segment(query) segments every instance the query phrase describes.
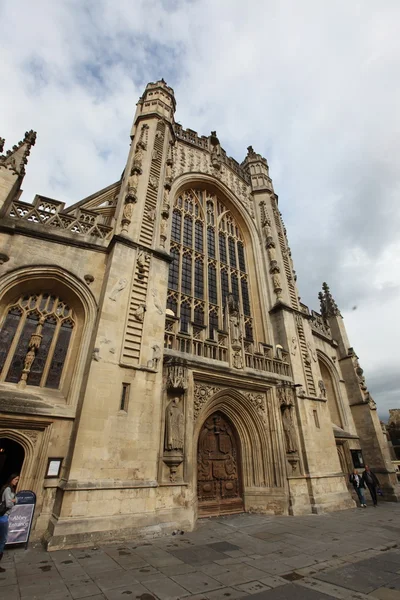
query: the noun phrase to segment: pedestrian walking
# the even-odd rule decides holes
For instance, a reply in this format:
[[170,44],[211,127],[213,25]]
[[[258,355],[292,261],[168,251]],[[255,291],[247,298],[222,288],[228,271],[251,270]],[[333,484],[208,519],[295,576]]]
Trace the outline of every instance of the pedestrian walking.
[[352,484],[357,494],[360,503],[360,507],[365,508],[367,507],[364,494],[365,485],[362,476],[359,475],[357,469],[354,469],[353,473],[349,475],[349,480]]
[[[8,479],[5,485],[1,488],[0,495],[0,507],[2,507],[0,514],[3,513],[0,517],[0,562],[2,559],[5,545],[7,541],[9,522],[9,515],[13,506],[17,503],[16,490],[19,480],[19,475],[13,473]],[[6,570],[0,567],[0,572],[4,572]]]
[[362,476],[364,483],[368,488],[375,508],[377,505],[377,497],[378,491],[380,487],[379,481],[377,477],[374,473],[370,471],[369,465],[365,465],[365,470]]

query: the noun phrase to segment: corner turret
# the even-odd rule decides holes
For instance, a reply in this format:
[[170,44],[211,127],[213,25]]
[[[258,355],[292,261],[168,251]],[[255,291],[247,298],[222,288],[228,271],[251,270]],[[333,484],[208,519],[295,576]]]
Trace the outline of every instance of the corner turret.
[[[25,133],[24,139],[7,151],[5,155],[0,155],[0,216],[2,216],[11,202],[19,197],[22,193],[21,186],[25,173],[25,167],[27,163],[31,148],[36,143],[36,132],[31,130]],[[0,152],[3,151],[5,140],[0,137]]]
[[269,167],[266,159],[259,154],[255,152],[252,146],[247,147],[248,153],[241,165],[243,169],[244,169],[250,174],[252,187],[254,192],[264,192],[262,191],[274,192],[272,181],[269,175]]

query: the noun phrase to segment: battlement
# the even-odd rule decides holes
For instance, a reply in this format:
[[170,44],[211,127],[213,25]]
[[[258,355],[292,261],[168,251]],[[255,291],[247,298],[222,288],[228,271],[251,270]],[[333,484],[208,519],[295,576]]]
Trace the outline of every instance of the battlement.
[[[209,152],[212,152],[212,145],[210,141],[210,137],[204,136],[199,136],[197,132],[189,128],[185,129],[179,124],[175,122],[174,126],[174,130],[176,138],[186,143],[193,145]],[[225,150],[222,147],[220,157],[222,162],[240,177],[248,184],[250,184],[250,177],[248,172],[244,169],[242,167],[238,161],[231,157],[228,157]]]

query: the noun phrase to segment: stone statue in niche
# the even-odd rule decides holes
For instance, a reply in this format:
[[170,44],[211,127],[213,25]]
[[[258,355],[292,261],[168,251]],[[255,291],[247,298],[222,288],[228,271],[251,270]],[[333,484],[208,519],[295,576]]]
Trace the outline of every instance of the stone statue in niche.
[[138,191],[137,190],[139,180],[139,176],[137,171],[132,169],[131,172],[130,176],[128,179],[128,190],[132,190],[134,192]]
[[227,309],[229,317],[229,328],[232,346],[239,346],[242,340],[242,336],[240,326],[240,322],[239,309],[238,304],[233,294],[228,294],[227,301]]
[[286,402],[281,404],[282,423],[284,431],[286,446],[286,453],[296,453],[296,441],[295,430],[292,411],[293,409],[293,405],[291,402],[287,403]]
[[116,301],[118,295],[126,286],[128,282],[126,278],[121,278],[118,282],[114,287],[109,296],[109,300]]
[[184,417],[179,397],[175,397],[168,405],[166,411],[165,434],[165,450],[169,451],[176,450],[182,452],[184,447]]
[[291,353],[294,357],[296,355],[296,351],[298,346],[297,340],[295,336],[292,337],[291,348]]
[[327,396],[327,390],[326,388],[323,380],[319,380],[318,384],[320,391],[320,398],[326,398]]

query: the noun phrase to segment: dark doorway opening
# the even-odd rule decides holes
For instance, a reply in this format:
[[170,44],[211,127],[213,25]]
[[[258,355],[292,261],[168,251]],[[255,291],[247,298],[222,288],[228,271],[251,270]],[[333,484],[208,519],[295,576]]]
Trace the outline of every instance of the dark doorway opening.
[[20,474],[22,469],[23,461],[24,463],[25,453],[23,447],[18,443],[8,438],[0,438],[0,487],[5,484],[11,474]]

